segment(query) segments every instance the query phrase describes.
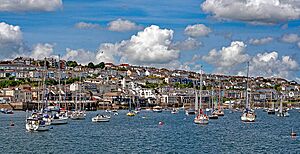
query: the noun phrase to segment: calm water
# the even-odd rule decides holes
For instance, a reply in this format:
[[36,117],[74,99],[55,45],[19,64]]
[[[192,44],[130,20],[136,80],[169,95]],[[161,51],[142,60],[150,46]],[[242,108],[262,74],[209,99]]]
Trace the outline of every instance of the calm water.
[[[147,111],[143,111],[138,115],[134,117],[126,117],[126,111],[119,111],[119,116],[112,116],[111,122],[105,123],[92,123],[91,118],[102,111],[92,112],[88,112],[86,120],[80,121],[74,121],[70,120],[68,125],[64,125],[54,126],[50,131],[44,132],[26,132],[25,127],[25,112],[17,112],[13,115],[8,115],[0,114],[0,145],[1,153],[102,153],[300,153],[300,138],[292,139],[289,136],[292,126],[299,136],[300,134],[300,113],[296,111],[290,111],[290,117],[282,118],[270,115],[260,110],[256,111],[258,116],[256,123],[242,123],[238,112],[230,114],[225,111],[225,116],[215,120],[210,120],[209,126],[201,126],[193,124],[193,116],[186,116],[183,111],[174,115],[167,111],[160,113],[155,113]],[[9,127],[10,120],[15,121],[15,127]],[[163,121],[165,125],[158,125],[159,121]]]

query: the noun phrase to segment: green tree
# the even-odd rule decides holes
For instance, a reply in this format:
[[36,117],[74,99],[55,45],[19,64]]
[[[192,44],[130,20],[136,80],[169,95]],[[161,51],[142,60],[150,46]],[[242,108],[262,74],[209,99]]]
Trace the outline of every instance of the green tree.
[[87,68],[95,68],[95,67],[94,63],[90,62],[90,64],[89,62],[87,66],[89,67]]
[[95,68],[98,68],[103,69],[105,67],[105,63],[103,62],[100,63],[96,65],[95,64]]
[[73,67],[74,69],[74,67],[78,66],[77,62],[75,61],[67,61],[66,65],[69,67]]

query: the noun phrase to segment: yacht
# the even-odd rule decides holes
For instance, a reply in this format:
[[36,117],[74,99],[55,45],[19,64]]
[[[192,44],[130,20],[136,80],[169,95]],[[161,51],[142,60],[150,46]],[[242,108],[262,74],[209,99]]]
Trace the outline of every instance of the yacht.
[[78,111],[74,111],[71,115],[70,118],[73,120],[84,120],[86,115],[84,112],[85,111],[81,111],[77,110]]
[[97,114],[96,116],[92,118],[92,122],[109,122],[110,120],[110,116],[106,115],[99,115]]
[[[198,103],[198,92],[196,91],[195,105],[195,109],[196,107],[198,110],[198,114],[197,112],[195,119],[194,117],[194,122],[195,124],[206,125],[209,123],[209,119],[207,115],[203,113],[202,104],[202,70],[200,70],[200,98]],[[198,108],[199,106],[199,109]]]
[[241,117],[241,121],[246,122],[255,122],[256,116],[256,115],[250,108],[249,100],[248,95],[248,84],[249,68],[249,63],[248,61],[247,74],[246,87],[245,91],[246,97],[246,108],[243,112]]
[[47,125],[45,121],[44,122],[43,118],[36,115],[33,115],[26,119],[26,126],[25,124],[26,130],[31,131],[48,131],[49,129],[49,125]]
[[196,113],[197,112],[193,109],[189,109],[185,111],[186,115],[195,115]]
[[162,107],[158,106],[154,106],[156,107],[153,107],[153,112],[162,112]]
[[174,108],[171,110],[172,115],[173,114],[176,114],[180,111],[178,109]]
[[68,122],[68,117],[63,114],[60,114],[56,113],[58,114],[53,114],[51,117],[51,125],[56,125],[67,124]]

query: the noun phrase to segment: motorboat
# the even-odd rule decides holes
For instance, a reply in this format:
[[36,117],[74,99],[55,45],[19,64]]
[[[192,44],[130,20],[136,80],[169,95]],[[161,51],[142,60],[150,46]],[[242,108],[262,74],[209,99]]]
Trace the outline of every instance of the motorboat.
[[109,122],[110,120],[110,116],[106,115],[96,115],[96,116],[92,118],[92,122]]
[[197,112],[193,109],[189,109],[185,111],[186,115],[195,115],[196,113]]
[[213,112],[213,115],[222,116],[224,116],[224,111],[220,109],[221,110],[217,110]]
[[156,107],[153,107],[153,112],[162,112],[162,107],[158,106],[154,106]]
[[172,114],[176,114],[180,111],[178,109],[174,108],[173,108],[171,112]]
[[218,119],[219,116],[215,114],[212,114],[207,116],[209,117],[207,118],[212,119]]
[[30,117],[26,119],[26,130],[31,131],[47,131],[49,130],[49,126],[45,124],[47,123],[40,118],[36,118]]
[[0,111],[1,113],[8,114],[13,114],[14,112],[12,110],[6,109],[1,108]]
[[71,119],[74,120],[84,120],[86,115],[83,111],[74,111],[71,115]]
[[134,116],[135,116],[135,113],[131,111],[130,110],[127,114],[127,116],[131,116],[129,117]]
[[269,108],[267,111],[268,114],[275,114],[275,109],[273,108]]
[[53,116],[51,116],[51,125],[56,125],[67,124],[68,122],[68,117],[63,114],[53,114]]

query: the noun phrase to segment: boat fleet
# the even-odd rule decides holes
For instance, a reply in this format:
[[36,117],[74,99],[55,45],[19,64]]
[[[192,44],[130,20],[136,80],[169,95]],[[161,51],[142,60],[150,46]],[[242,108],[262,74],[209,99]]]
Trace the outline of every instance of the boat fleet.
[[[57,125],[68,124],[69,120],[86,120],[86,112],[77,108],[77,103],[75,103],[75,111],[68,111],[64,110],[59,106],[47,106],[46,108],[39,111],[34,111],[30,116],[26,118],[26,130],[31,131],[46,131],[50,129],[49,125]],[[215,99],[213,93],[208,105],[211,107],[204,109],[202,105],[202,71],[201,69],[200,78],[200,90],[195,90],[195,94],[194,109],[192,106],[184,111],[187,116],[195,115],[194,123],[198,125],[207,125],[211,119],[218,119],[224,115],[224,111],[221,105],[221,87],[221,83],[219,86],[218,93],[218,97],[219,98]],[[249,99],[248,84],[249,66],[248,62],[247,72],[247,76],[245,94],[245,108],[242,112],[240,119],[243,122],[255,122],[256,118],[256,115],[254,111],[251,107]],[[97,114],[96,116],[91,118],[91,122],[109,122],[111,119],[111,113],[117,116],[118,114],[117,110],[109,111],[111,110],[106,110],[105,112],[110,114]],[[130,101],[129,104],[129,109],[126,115],[130,117],[134,117],[141,112],[141,108],[138,103],[137,108],[133,109],[131,103],[135,103]],[[282,104],[283,96],[282,94],[280,103],[280,107],[278,110],[277,116],[282,117],[288,117],[289,115],[288,110],[284,109]],[[156,113],[161,113],[164,109],[160,106],[155,106],[151,109],[147,107],[146,111],[151,110]],[[269,114],[275,114],[276,111],[272,103],[272,107],[268,109],[263,109]],[[170,110],[171,114],[178,114],[180,109],[174,107]],[[2,109],[0,111],[3,113],[9,114],[13,112]],[[231,104],[230,102],[230,113],[232,113]],[[47,103],[44,104],[47,105]]]

